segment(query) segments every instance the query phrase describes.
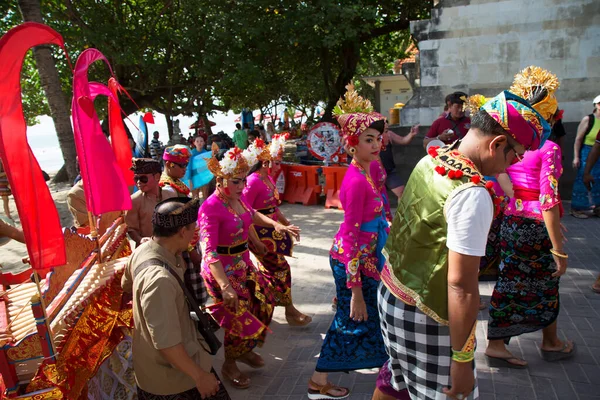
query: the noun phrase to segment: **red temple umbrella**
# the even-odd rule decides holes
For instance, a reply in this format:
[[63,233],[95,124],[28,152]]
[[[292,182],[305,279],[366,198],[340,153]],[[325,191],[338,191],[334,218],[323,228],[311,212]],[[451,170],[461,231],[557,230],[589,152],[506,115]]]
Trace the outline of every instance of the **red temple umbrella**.
[[[199,128],[197,129],[202,129],[205,127],[203,118],[196,121],[196,122],[189,126],[189,129],[194,129]],[[210,126],[216,126],[216,123],[212,122],[213,121],[208,121]]]

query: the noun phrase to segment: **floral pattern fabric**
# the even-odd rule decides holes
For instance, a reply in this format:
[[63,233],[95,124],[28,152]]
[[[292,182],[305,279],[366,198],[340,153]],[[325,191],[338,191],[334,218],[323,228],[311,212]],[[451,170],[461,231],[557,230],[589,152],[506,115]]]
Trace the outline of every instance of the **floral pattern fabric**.
[[[287,306],[292,304],[291,291],[291,272],[289,264],[283,255],[272,252],[261,255],[257,252],[252,242],[249,242],[249,248],[260,262],[259,269],[273,287],[273,294],[276,306]],[[270,176],[268,178],[272,185],[272,188],[265,182],[257,171],[248,177],[247,184],[244,190],[243,197],[247,204],[257,210],[273,208],[276,210],[281,203],[274,181]],[[267,216],[277,221],[277,213],[272,213]]]
[[[515,215],[543,221],[542,211],[546,211],[561,203],[558,188],[558,181],[563,172],[561,151],[559,146],[548,140],[539,150],[526,152],[522,161],[513,165],[506,170],[515,188],[515,197],[511,199],[505,211],[505,215]],[[539,193],[537,200],[519,198],[519,189],[532,193]]]
[[379,273],[377,269],[378,260],[376,255],[377,233],[361,231],[361,225],[380,216],[384,207],[381,193],[371,179],[359,164],[353,162],[349,167],[341,185],[339,198],[344,212],[344,219],[334,239],[333,245],[330,251],[331,256],[346,266],[347,280],[347,287],[362,286],[362,275],[379,280]]
[[[208,292],[216,304],[223,301],[221,288],[210,271],[210,265],[220,261],[229,280],[232,288],[236,291],[239,301],[239,312],[249,311],[267,327],[272,319],[274,298],[272,298],[270,285],[251,260],[248,250],[232,255],[226,255],[218,254],[217,246],[235,246],[248,241],[248,231],[252,223],[252,216],[255,211],[241,200],[246,210],[245,214],[239,215],[229,206],[227,202],[215,193],[204,202],[199,212],[199,225],[203,250],[202,275],[205,281]],[[228,357],[237,358],[263,344],[266,336],[266,328],[257,337],[239,337],[226,330],[224,342],[225,352]]]

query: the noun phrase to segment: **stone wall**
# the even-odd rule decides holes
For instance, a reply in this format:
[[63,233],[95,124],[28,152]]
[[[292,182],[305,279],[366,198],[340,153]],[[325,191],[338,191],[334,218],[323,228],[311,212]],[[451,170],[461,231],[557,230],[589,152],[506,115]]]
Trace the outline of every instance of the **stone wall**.
[[407,126],[415,124],[430,125],[441,112],[445,95],[456,90],[492,96],[504,89],[508,89],[516,72],[529,65],[536,65],[548,69],[557,75],[562,83],[557,95],[566,122],[578,122],[593,109],[591,100],[600,93],[600,0],[442,0],[432,10],[431,19],[411,22],[411,31],[417,42],[420,52],[420,87],[415,87],[415,94],[401,113],[401,124]]

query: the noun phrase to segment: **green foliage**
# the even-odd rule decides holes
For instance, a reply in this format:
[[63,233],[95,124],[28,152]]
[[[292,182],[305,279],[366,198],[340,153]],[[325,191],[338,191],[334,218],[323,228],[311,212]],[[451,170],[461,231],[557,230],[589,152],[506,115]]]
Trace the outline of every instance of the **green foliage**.
[[[204,115],[218,110],[239,109],[246,107],[268,111],[279,105],[310,113],[319,102],[327,103],[329,112],[344,92],[345,85],[356,75],[372,75],[388,72],[394,60],[403,56],[409,41],[408,24],[410,20],[428,17],[431,1],[409,0],[321,0],[317,1],[271,0],[43,0],[42,10],[46,23],[63,35],[72,63],[84,48],[94,47],[103,52],[110,62],[118,79],[140,107],[158,110],[168,116],[197,113]],[[27,118],[48,112],[32,59],[28,58],[24,66],[23,95]],[[21,22],[15,0],[9,0],[7,5],[0,5],[3,17],[0,21],[2,32]],[[72,72],[60,51],[54,51],[64,88],[70,98]],[[99,64],[90,71],[90,79],[105,82],[108,76],[107,69]],[[123,96],[122,105],[128,113],[134,111],[137,107]],[[360,92],[372,98],[372,89],[366,85],[356,84]]]

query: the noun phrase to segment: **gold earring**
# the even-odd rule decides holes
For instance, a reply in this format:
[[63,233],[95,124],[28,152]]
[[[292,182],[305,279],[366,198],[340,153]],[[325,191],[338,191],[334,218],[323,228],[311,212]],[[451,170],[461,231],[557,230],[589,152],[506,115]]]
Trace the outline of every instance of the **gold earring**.
[[349,152],[352,156],[356,151],[356,148],[352,147],[349,148]]

